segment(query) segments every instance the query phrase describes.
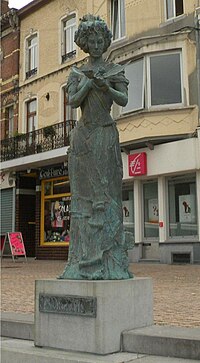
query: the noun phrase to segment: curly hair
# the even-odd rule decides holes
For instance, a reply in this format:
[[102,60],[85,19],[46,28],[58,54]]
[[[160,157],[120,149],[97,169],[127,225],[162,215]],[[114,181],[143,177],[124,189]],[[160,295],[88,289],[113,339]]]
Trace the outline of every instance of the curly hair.
[[80,23],[78,29],[75,33],[74,42],[86,53],[88,53],[89,49],[88,48],[88,36],[94,32],[98,34],[99,33],[103,36],[104,40],[104,48],[103,53],[107,50],[111,43],[112,34],[110,30],[109,30],[105,21],[98,16],[90,15],[92,14],[86,14],[81,20],[80,18]]

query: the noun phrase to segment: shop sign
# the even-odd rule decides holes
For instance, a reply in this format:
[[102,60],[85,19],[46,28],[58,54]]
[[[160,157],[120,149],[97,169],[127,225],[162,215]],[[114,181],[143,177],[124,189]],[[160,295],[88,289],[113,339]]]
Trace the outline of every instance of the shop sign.
[[129,174],[129,176],[147,175],[147,159],[145,151],[140,153],[132,154],[128,155]]
[[40,171],[39,178],[42,179],[48,179],[56,177],[65,176],[66,176],[68,175],[68,171],[66,167],[63,166],[65,165],[56,165],[58,166],[54,166],[43,168]]

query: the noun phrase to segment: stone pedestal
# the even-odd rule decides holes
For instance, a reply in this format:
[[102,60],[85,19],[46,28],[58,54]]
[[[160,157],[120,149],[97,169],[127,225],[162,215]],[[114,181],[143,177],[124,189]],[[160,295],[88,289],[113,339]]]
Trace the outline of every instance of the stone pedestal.
[[153,324],[153,303],[152,282],[150,278],[134,278],[127,280],[86,281],[84,280],[42,280],[36,281],[35,322],[35,345],[38,346],[100,354],[107,354],[120,351],[120,345],[121,333],[125,330],[148,326]]

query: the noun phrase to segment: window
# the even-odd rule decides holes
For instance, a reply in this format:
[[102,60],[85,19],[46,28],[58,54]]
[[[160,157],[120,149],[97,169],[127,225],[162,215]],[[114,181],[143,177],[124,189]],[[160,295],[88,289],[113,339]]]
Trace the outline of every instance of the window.
[[158,224],[159,220],[158,199],[158,186],[157,182],[149,182],[143,184],[143,198],[144,220],[144,237],[147,238],[152,238],[159,237],[159,231]]
[[195,176],[190,176],[186,177],[179,177],[168,179],[169,210],[169,235],[171,238],[176,237],[197,236],[197,217],[196,194],[196,185]]
[[183,104],[183,88],[182,81],[181,56],[180,52],[176,52],[172,53],[166,53],[146,56],[127,65],[125,69],[126,76],[129,80],[129,99],[127,105],[123,108],[123,112],[135,111],[140,109],[168,105],[166,106]]
[[165,0],[166,6],[166,18],[169,19],[174,18],[178,16],[183,14],[184,11],[183,6],[183,0]]
[[64,121],[76,121],[77,119],[77,109],[71,107],[68,102],[67,99],[66,91],[66,87],[63,87],[63,111]]
[[34,34],[34,35],[28,38],[27,40],[26,49],[27,49],[26,56],[26,78],[28,78],[36,74],[37,73],[38,61],[38,39],[37,34]]
[[131,63],[132,64],[127,65],[125,70],[126,76],[129,81],[129,86],[128,90],[129,98],[127,105],[123,108],[123,111],[126,112],[133,110],[138,110],[143,108],[144,106],[144,60],[143,58],[141,59],[136,61]]
[[76,28],[76,16],[75,14],[71,14],[73,15],[69,16],[62,21],[62,62],[63,62],[72,57],[76,54],[76,46],[74,41],[74,37]]
[[27,132],[31,132],[35,130],[36,128],[37,119],[36,106],[36,99],[33,100],[28,102],[27,103]]
[[113,37],[113,40],[116,40],[122,38],[124,35],[125,37],[125,7],[124,0],[112,0],[111,3],[111,25]]
[[69,179],[65,177],[55,179],[47,180],[42,181],[42,193],[41,226],[41,244],[56,244],[58,245],[69,244],[70,215],[70,209],[71,199]]
[[14,126],[14,107],[12,106],[5,108],[5,138],[11,137],[13,136]]

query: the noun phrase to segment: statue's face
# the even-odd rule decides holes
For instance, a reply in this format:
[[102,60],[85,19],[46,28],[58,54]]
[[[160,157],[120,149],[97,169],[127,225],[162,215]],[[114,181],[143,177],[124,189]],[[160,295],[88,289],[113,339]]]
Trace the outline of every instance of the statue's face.
[[90,35],[89,34],[88,40],[88,44],[89,54],[93,57],[97,58],[102,56],[104,49],[104,39],[102,35],[100,34],[95,33]]

